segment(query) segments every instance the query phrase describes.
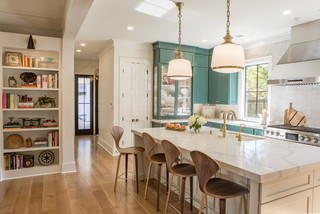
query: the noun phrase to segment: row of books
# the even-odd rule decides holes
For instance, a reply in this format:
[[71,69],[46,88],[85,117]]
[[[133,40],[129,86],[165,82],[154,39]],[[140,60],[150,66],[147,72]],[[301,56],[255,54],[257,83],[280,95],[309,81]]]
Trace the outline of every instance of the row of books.
[[39,57],[29,57],[25,55],[23,55],[23,67],[37,67],[35,68],[39,67]]
[[21,88],[45,88],[43,89],[50,88],[58,88],[58,74],[45,74],[43,75],[39,75],[38,74],[36,83],[23,83],[21,84]]
[[19,154],[11,153],[7,154],[4,154],[4,170],[11,170],[24,168],[24,164],[23,155]]
[[36,139],[33,143],[33,147],[55,147],[59,146],[59,136],[58,131],[53,131],[55,132],[50,132],[47,134],[47,138],[36,138]]
[[2,96],[2,108],[5,109],[13,109],[18,108],[20,97],[20,95],[5,93],[3,93]]

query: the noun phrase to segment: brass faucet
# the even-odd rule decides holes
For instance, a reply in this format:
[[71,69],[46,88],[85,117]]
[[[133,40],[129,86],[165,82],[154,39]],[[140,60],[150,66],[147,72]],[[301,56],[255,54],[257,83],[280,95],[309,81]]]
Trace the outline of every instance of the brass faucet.
[[237,120],[236,115],[236,113],[232,110],[227,110],[229,111],[224,111],[224,123],[223,128],[222,130],[220,126],[220,131],[224,133],[223,134],[222,137],[226,137],[226,115],[231,112],[234,116],[234,119]]
[[241,134],[242,128],[241,130],[242,124],[246,130],[246,126],[243,122],[241,125],[240,123],[239,132],[240,133],[236,134],[236,138],[238,138],[238,141],[241,141]]

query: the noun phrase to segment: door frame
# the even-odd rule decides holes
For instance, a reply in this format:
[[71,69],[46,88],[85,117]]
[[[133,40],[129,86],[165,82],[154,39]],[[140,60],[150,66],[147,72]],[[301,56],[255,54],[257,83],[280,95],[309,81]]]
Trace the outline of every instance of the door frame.
[[[94,85],[93,87],[94,81],[93,83],[94,76],[92,75],[87,75],[75,74],[75,134],[78,135],[92,135],[93,133],[93,123],[94,119],[93,110],[94,106],[93,99],[93,91]],[[78,78],[90,78],[90,112],[91,116],[90,125],[91,128],[90,129],[82,130],[78,130],[78,82]]]

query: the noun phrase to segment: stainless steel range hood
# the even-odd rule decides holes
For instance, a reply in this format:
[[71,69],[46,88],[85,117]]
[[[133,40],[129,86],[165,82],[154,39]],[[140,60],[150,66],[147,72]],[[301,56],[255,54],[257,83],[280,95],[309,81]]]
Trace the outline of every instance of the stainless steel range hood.
[[290,45],[288,49],[282,57],[277,64],[275,68],[270,74],[268,82],[269,85],[303,85],[316,84],[320,83],[320,20],[316,20],[311,22],[300,25],[294,26],[291,29],[291,38]]

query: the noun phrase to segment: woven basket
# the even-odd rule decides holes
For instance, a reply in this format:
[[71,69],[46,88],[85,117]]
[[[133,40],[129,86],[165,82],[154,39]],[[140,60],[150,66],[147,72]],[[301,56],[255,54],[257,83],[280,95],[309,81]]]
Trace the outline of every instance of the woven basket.
[[21,135],[17,134],[13,134],[11,135],[6,138],[6,147],[12,149],[16,149],[20,148],[24,146],[24,140]]

